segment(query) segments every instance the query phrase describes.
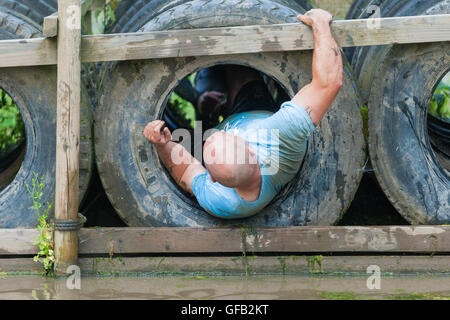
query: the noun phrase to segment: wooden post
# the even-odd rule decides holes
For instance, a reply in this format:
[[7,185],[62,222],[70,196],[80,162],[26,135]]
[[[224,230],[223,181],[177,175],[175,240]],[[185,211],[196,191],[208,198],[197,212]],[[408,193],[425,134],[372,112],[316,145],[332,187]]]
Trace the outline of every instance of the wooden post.
[[[81,32],[81,0],[58,0],[58,28],[57,73],[58,77],[57,92],[57,126],[56,149],[56,178],[55,201],[55,223],[59,220],[78,220],[79,154],[80,128],[80,92],[81,70],[80,54]],[[56,273],[65,273],[67,266],[77,264],[78,238],[78,230],[65,231],[55,230],[54,238],[56,261]]]

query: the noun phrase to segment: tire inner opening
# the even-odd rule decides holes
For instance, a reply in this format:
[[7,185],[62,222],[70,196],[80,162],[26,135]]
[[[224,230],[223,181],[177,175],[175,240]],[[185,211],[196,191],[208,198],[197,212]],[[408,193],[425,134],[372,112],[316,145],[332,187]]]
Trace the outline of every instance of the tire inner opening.
[[0,87],[0,192],[8,186],[13,181],[21,166],[25,155],[26,143],[26,135],[25,126],[19,109],[9,94]]
[[431,96],[428,109],[427,122],[427,127],[429,142],[434,152],[439,165],[446,170],[450,171],[450,70],[444,76],[437,84]]
[[[214,128],[218,125],[233,113],[228,114],[224,111],[228,98],[228,89],[225,81],[225,77],[222,72],[227,66],[236,66],[228,64],[219,64],[199,70],[185,77],[169,95],[162,115],[162,119],[171,132],[173,141],[181,143],[186,146],[190,144],[190,151],[193,156],[200,160],[198,156],[202,157],[205,131]],[[286,90],[279,82],[272,77],[258,70],[250,68],[253,72],[257,72],[263,81],[274,101],[275,111],[280,109],[281,104],[291,99]],[[189,130],[190,142],[183,141],[183,138],[176,138],[181,136],[173,133],[178,129],[184,129]],[[207,102],[199,103],[202,95],[207,96],[211,92],[218,92],[224,94],[219,98],[215,97]],[[195,145],[194,131],[201,132],[202,138],[202,144],[201,148]],[[190,196],[186,193],[177,185],[177,189],[186,196],[185,200],[196,203],[195,198]],[[278,196],[272,201],[276,200],[281,194],[285,194],[290,184],[289,182],[280,192]],[[170,177],[169,173],[166,169],[166,174]],[[203,109],[207,109],[206,113]]]

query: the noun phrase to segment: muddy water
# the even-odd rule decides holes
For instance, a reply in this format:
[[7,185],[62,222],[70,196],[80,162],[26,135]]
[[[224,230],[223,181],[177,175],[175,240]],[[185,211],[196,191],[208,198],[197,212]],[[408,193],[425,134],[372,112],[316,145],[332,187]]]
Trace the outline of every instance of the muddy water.
[[82,277],[80,283],[80,289],[68,290],[66,278],[49,278],[38,276],[17,276],[8,275],[0,277],[0,299],[236,299],[240,300],[267,299],[450,299],[450,275],[444,276],[411,276],[381,277],[380,289],[367,289],[367,277],[295,276],[256,276],[247,278],[235,276],[210,278],[206,277],[167,277],[132,276],[120,277]]

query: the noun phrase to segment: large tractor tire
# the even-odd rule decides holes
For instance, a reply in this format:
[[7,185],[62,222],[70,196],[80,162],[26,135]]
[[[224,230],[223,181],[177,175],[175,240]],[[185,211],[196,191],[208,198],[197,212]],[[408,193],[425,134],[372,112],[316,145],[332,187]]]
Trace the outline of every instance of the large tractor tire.
[[[56,67],[52,66],[20,68],[0,68],[0,87],[14,100],[20,111],[25,125],[26,137],[25,147],[19,156],[6,167],[2,167],[0,174],[0,228],[34,227],[37,222],[37,216],[27,190],[26,185],[32,186],[32,181],[35,173],[40,177],[44,176],[43,182],[46,187],[41,200],[42,205],[47,202],[54,203],[55,174],[56,132],[56,88],[57,78]],[[90,102],[86,90],[82,89],[81,109],[81,127],[79,184],[80,200],[82,200],[88,186],[93,164],[92,139],[92,116]],[[0,40],[23,38],[31,38],[41,36],[41,31],[29,23],[9,13],[5,12],[0,7]]]
[[[118,213],[129,226],[214,226],[243,224],[253,226],[330,225],[337,221],[349,206],[359,185],[363,173],[361,169],[366,159],[359,105],[354,83],[347,67],[345,73],[344,86],[327,114],[310,138],[307,153],[298,174],[272,202],[269,206],[253,217],[241,220],[225,221],[214,217],[202,210],[194,198],[183,193],[174,183],[160,161],[156,152],[149,142],[141,134],[146,123],[162,116],[168,97],[181,79],[198,70],[208,66],[225,63],[246,65],[261,71],[277,80],[291,96],[311,80],[312,51],[230,55],[119,62],[109,75],[96,112],[95,128],[97,161],[100,177],[108,197]],[[243,25],[273,24],[295,22],[298,12],[275,2],[264,0],[231,1],[227,0],[195,0],[175,7],[148,21],[141,30],[146,31]]]
[[57,0],[0,0],[0,11],[8,13],[13,15],[27,22],[37,28],[41,28],[44,18],[45,17],[50,15],[57,11]]
[[[116,18],[116,22],[108,27],[106,31],[110,33],[131,32],[135,32],[145,25],[149,21],[163,12],[181,4],[188,2],[190,0],[136,0],[122,0],[119,4],[115,12]],[[277,2],[300,12],[310,9],[311,6],[307,0],[274,0]]]
[[[358,19],[364,14],[370,12],[372,12],[369,8],[368,6],[372,0],[354,0],[348,12],[347,13],[346,18],[347,20],[352,19]],[[343,50],[348,60],[351,61],[356,47],[348,47]]]
[[[0,11],[10,14],[26,22],[41,31],[42,29],[43,22],[45,17],[54,14],[58,9],[57,0],[0,0]],[[92,103],[91,104],[93,108],[96,103],[96,99],[98,94],[97,81],[98,72],[95,63],[84,63],[82,66],[82,76],[83,84],[88,91]]]
[[[379,67],[380,62],[393,46],[391,45],[386,45],[382,46],[376,46],[356,47],[351,62],[357,82],[360,88],[361,95],[365,103],[367,103],[375,74]],[[381,17],[409,16],[420,15],[428,15],[433,14],[446,13],[446,9],[449,5],[450,0],[372,0],[368,6],[379,6]],[[362,14],[357,18],[364,19],[370,18],[373,12],[369,10],[364,10]]]
[[347,11],[346,19],[358,19],[363,13],[364,12],[371,1],[372,0],[355,0],[352,4],[348,12]]
[[[107,26],[104,33],[118,33],[137,32],[148,22],[164,12],[182,4],[188,3],[191,0],[122,0],[119,4],[115,11],[116,19],[114,23]],[[299,12],[303,12],[311,7],[307,0],[272,0],[275,2],[289,7]],[[100,92],[107,74],[117,63],[112,62],[108,62],[99,64],[97,82],[98,89]]]
[[450,167],[446,167],[439,161],[437,152],[432,149],[427,132],[428,103],[437,83],[450,69],[450,43],[438,43],[402,46],[397,46],[390,51],[379,69],[379,74],[374,81],[369,103],[369,151],[376,176],[384,192],[397,210],[412,224],[450,224]]
[[[431,96],[440,80],[449,70],[450,64],[449,47],[448,43],[430,43],[425,44],[382,46],[366,48],[357,48],[352,63],[355,69],[355,74],[358,78],[364,100],[368,103],[369,115],[369,154],[379,184],[390,201],[403,217],[413,224],[441,224],[450,222],[450,172],[448,150],[448,145],[442,149],[433,147],[433,138],[429,131],[444,133],[444,128],[427,128],[428,108]],[[450,13],[450,1],[422,0],[415,1],[397,0],[382,3],[382,17],[440,14]]]

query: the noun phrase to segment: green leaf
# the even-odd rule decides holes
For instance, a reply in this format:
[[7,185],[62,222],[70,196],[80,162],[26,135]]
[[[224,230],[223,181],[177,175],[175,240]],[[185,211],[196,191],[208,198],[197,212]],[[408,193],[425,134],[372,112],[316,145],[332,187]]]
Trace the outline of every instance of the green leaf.
[[6,105],[11,106],[13,105],[13,102],[10,96],[9,95],[5,95],[4,100],[5,98]]
[[430,103],[429,109],[428,112],[434,116],[438,117],[438,105],[433,99]]
[[439,110],[439,114],[441,118],[446,119],[450,119],[450,98],[447,96],[444,103]]

